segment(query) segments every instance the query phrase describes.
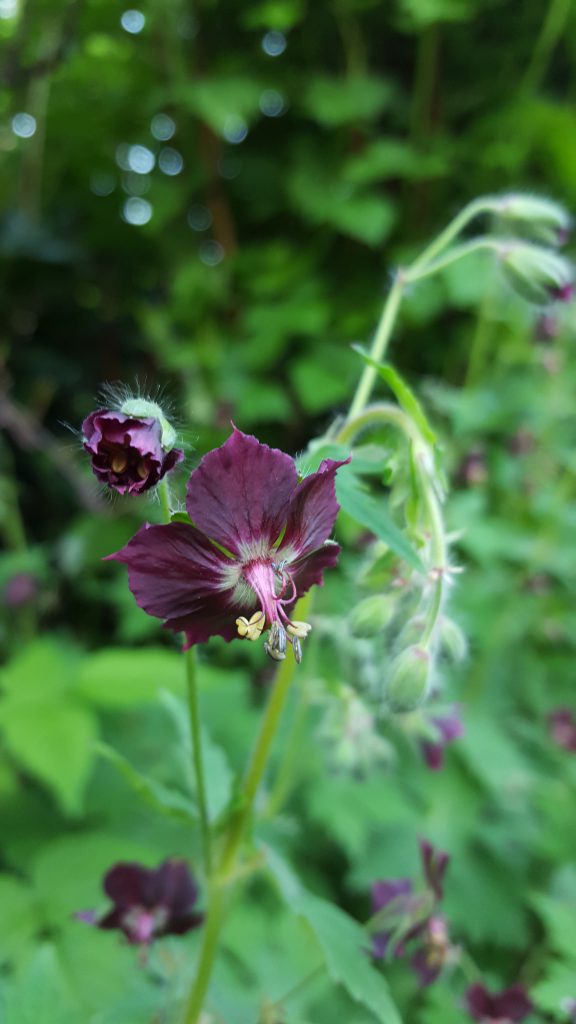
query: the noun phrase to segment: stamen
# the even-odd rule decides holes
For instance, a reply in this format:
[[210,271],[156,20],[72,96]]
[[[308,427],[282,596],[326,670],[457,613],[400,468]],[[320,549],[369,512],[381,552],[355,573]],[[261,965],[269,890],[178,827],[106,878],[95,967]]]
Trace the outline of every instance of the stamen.
[[138,462],[137,468],[137,473],[139,477],[143,480],[147,478],[150,471],[150,467],[147,459],[143,459]]
[[117,453],[112,456],[110,463],[112,471],[119,474],[123,472],[126,468],[128,463],[128,459],[124,453]]
[[265,622],[265,616],[263,610],[259,610],[253,614],[249,620],[243,616],[236,619],[236,623],[240,637],[244,637],[251,641],[255,641],[259,639],[264,628]]
[[273,660],[280,661],[285,660],[286,654],[282,653],[276,649],[274,649],[265,641],[264,648],[265,651]]
[[293,649],[295,659],[298,664],[302,661],[302,653],[300,641],[297,636],[292,636],[291,641]]
[[269,644],[270,648],[277,651],[285,656],[287,639],[286,632],[283,627],[278,621],[274,621],[271,625],[270,631]]
[[287,632],[290,636],[299,638],[300,639],[305,639],[309,634],[312,628],[312,627],[308,622],[293,620],[288,620],[288,623],[286,627]]

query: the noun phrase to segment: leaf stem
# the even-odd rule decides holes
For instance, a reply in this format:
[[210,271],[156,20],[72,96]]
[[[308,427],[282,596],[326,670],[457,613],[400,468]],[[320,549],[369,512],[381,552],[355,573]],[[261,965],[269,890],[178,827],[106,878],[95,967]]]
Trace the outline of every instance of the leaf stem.
[[206,876],[210,876],[212,863],[210,827],[208,814],[202,748],[198,687],[195,652],[193,648],[188,648],[184,653],[186,669],[187,692],[192,748],[193,766],[196,785],[196,792],[200,823],[203,857]]
[[422,269],[430,264],[440,253],[444,251],[469,223],[479,215],[488,212],[498,212],[501,204],[501,198],[493,196],[486,196],[475,199],[465,206],[459,213],[410,266],[410,273],[419,276]]
[[[370,357],[376,362],[380,362],[384,357],[396,319],[403,294],[404,280],[402,272],[398,272],[385,303],[370,352]],[[348,412],[346,423],[350,422],[361,413],[369,400],[378,371],[375,367],[367,365],[364,369]]]
[[171,521],[171,513],[172,515],[169,485],[167,479],[163,478],[159,483],[157,487],[157,492],[160,503],[163,519],[165,523],[169,524]]
[[404,272],[404,278],[407,284],[410,284],[432,275],[442,270],[461,259],[475,252],[486,250],[497,252],[502,252],[503,243],[500,239],[482,236],[463,243],[451,249],[445,254],[432,262],[425,265],[420,265],[422,261],[418,261]]

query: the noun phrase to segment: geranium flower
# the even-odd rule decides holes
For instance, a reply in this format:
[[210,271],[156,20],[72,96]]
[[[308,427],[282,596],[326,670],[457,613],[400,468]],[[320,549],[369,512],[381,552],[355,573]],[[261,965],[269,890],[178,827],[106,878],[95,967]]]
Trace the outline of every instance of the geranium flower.
[[428,737],[420,739],[420,744],[423,756],[428,768],[434,771],[442,770],[444,763],[444,747],[461,737],[464,731],[464,727],[459,715],[459,707],[453,706],[448,713],[428,716],[427,724],[432,732],[436,734],[435,738]]
[[120,863],[111,868],[104,878],[103,887],[106,894],[113,902],[113,908],[101,918],[94,911],[78,912],[77,918],[104,930],[120,929],[132,945],[147,945],[157,938],[169,934],[183,934],[200,925],[203,920],[203,914],[192,910],[198,898],[198,888],[185,862],[177,859],[169,859],[155,869],[148,869],[136,863]]
[[404,878],[376,881],[372,889],[372,911],[386,927],[373,933],[372,955],[377,959],[383,959],[389,956],[404,957],[407,945],[412,949],[410,965],[418,975],[422,987],[429,985],[438,977],[451,951],[446,919],[437,911],[443,895],[443,877],[449,862],[449,855],[436,849],[426,841],[421,841],[420,845],[425,883],[425,889],[418,891],[410,879]]
[[532,1009],[532,1003],[521,985],[513,986],[499,993],[490,993],[480,982],[469,987],[466,992],[465,999],[466,1007],[472,1018],[482,1024],[516,1024],[523,1021],[528,1016]]
[[153,487],[178,463],[184,458],[184,452],[173,447],[166,449],[163,445],[165,430],[160,420],[152,416],[139,417],[112,410],[98,410],[91,413],[82,424],[83,443],[86,451],[91,455],[92,469],[98,480],[121,494],[139,495]]
[[551,736],[554,742],[560,747],[569,752],[576,752],[576,720],[572,712],[567,708],[559,708],[550,713],[548,717],[548,722]]
[[128,565],[130,589],[145,612],[163,619],[168,630],[185,633],[187,648],[218,634],[228,641],[238,635],[256,641],[267,627],[270,631],[265,648],[271,657],[281,661],[286,655],[287,644],[291,644],[297,661],[301,656],[301,640],[309,633],[310,624],[291,621],[290,611],[299,596],[323,582],[323,571],[336,565],[340,546],[328,540],[339,508],[335,494],[335,473],[344,462],[324,460],[317,471],[299,482],[294,459],[235,429],[225,443],[205,456],[190,477],[187,489],[187,510],[193,524],[182,522],[142,527],[122,550],[108,557]]

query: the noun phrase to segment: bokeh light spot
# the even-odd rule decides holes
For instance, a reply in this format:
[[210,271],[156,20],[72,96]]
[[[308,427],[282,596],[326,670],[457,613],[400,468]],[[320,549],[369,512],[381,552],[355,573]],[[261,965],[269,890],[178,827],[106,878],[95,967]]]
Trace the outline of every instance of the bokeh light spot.
[[123,211],[123,218],[130,224],[138,226],[144,225],[150,221],[153,213],[153,207],[148,201],[139,197],[131,197],[124,202]]
[[199,255],[202,262],[208,266],[216,266],[224,259],[224,248],[220,243],[214,240],[207,240],[202,242],[199,248]]
[[172,138],[176,130],[176,125],[173,119],[168,115],[164,113],[158,113],[152,118],[151,125],[151,133],[158,141],[167,141]]
[[259,99],[259,107],[261,111],[265,116],[275,118],[280,116],[286,111],[286,105],[283,95],[276,90],[268,89],[263,91]]
[[268,56],[275,57],[280,56],[286,50],[287,44],[286,38],[282,32],[275,30],[269,30],[263,37],[261,45],[263,50]]
[[92,192],[96,195],[102,197],[110,195],[114,190],[116,186],[116,182],[114,177],[112,174],[103,172],[94,172],[90,178],[90,187]]
[[225,120],[223,128],[223,135],[226,141],[232,144],[237,145],[243,142],[246,138],[248,134],[248,127],[244,119],[236,115],[229,115]]
[[147,174],[151,172],[155,164],[155,157],[152,151],[146,147],[141,145],[133,145],[128,148],[127,159],[128,169],[138,174]]
[[183,170],[184,162],[182,155],[176,150],[170,147],[164,147],[160,153],[158,160],[158,164],[161,171],[168,176],[176,176]]
[[13,116],[11,123],[12,131],[18,136],[22,138],[30,138],[35,134],[37,127],[36,119],[30,114],[23,112],[19,112]]
[[120,19],[122,27],[125,31],[131,34],[139,34],[143,29],[146,21],[145,16],[141,11],[134,9],[129,9],[124,11]]
[[191,229],[198,232],[201,232],[209,229],[213,221],[212,214],[208,208],[200,204],[194,204],[189,210],[187,216],[187,222]]

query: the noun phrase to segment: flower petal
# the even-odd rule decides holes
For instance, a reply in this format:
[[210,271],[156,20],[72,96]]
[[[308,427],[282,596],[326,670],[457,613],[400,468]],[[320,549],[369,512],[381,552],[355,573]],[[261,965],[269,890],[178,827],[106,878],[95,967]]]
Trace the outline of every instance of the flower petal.
[[428,885],[438,900],[442,899],[443,893],[443,878],[450,859],[449,854],[435,848],[426,840],[422,839],[420,842],[420,847],[425,879]]
[[198,897],[198,888],[185,861],[170,858],[151,873],[150,884],[151,896],[154,905],[163,905],[172,913],[176,914],[188,912],[195,903]]
[[190,477],[187,489],[187,509],[196,526],[208,536],[239,557],[255,557],[267,553],[280,534],[286,520],[287,507],[297,484],[297,474],[294,462],[288,455],[260,443],[255,437],[249,436],[234,428],[233,433],[223,445],[207,454]]
[[230,640],[236,633],[235,623],[234,588],[239,570],[235,563],[216,548],[194,527],[185,523],[172,523],[165,525],[143,526],[123,549],[107,557],[127,564],[129,572],[129,586],[137,602],[147,613],[165,620],[165,626],[175,632],[183,631],[187,633],[188,645],[204,641],[213,635],[221,634]]
[[349,458],[341,461],[324,460],[316,472],[304,478],[298,485],[291,499],[285,534],[282,539],[282,548],[292,552],[292,558],[298,558],[320,547],[330,537],[339,508],[335,492],[335,474],[340,467],[350,462]]
[[[143,903],[143,899],[146,877],[149,873],[147,869],[137,863],[118,863],[109,870],[104,878],[103,887],[106,894],[114,903],[117,908],[125,908]],[[102,920],[99,927],[116,927],[112,924],[104,924]],[[104,920],[105,921],[114,916],[114,911],[111,911]]]

